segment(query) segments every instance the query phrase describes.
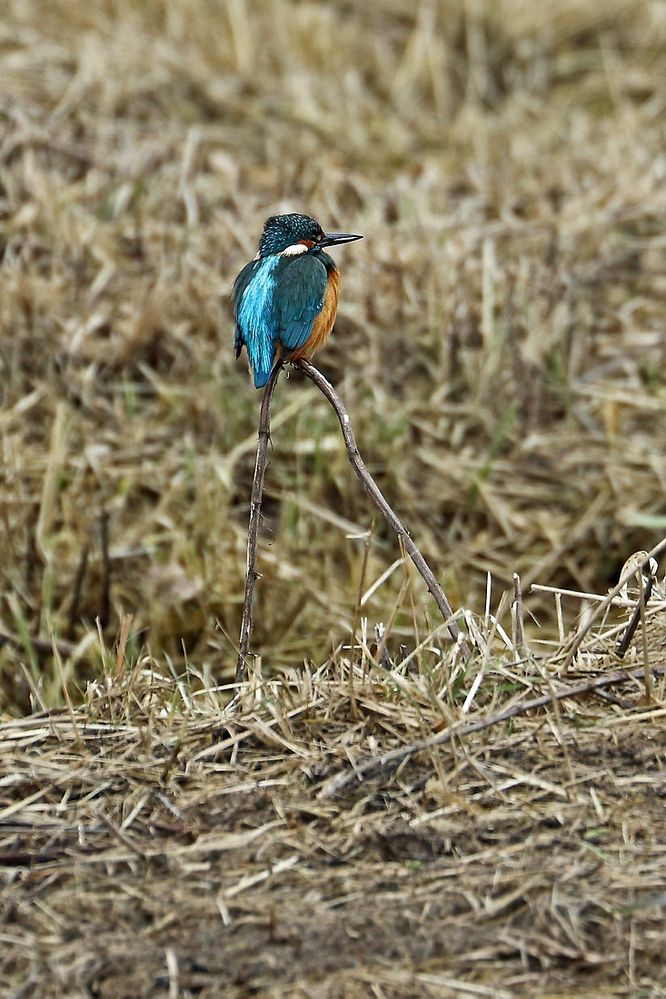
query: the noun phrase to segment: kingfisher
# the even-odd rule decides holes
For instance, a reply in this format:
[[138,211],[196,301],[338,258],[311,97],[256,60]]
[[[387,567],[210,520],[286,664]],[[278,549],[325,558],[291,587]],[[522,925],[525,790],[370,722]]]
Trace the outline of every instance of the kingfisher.
[[233,301],[235,321],[234,347],[236,356],[246,347],[255,387],[260,388],[267,384],[274,362],[280,359],[291,361],[312,356],[324,344],[334,324],[339,297],[340,275],[333,259],[325,251],[326,247],[362,239],[362,235],[336,232],[325,233],[319,223],[307,215],[290,213],[270,217],[265,224],[256,257],[241,270],[233,284]]

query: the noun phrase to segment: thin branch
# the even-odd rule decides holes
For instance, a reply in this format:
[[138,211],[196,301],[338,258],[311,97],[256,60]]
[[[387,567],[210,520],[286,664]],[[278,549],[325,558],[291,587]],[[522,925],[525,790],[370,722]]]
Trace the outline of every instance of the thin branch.
[[[381,756],[354,764],[353,770],[346,769],[337,773],[324,784],[318,797],[331,797],[348,784],[365,778],[371,773],[389,767],[394,770],[403,762],[419,752],[449,743],[451,740],[484,730],[518,716],[552,703],[581,696],[615,684],[643,678],[645,670],[641,667],[633,670],[623,670],[597,677],[579,684],[513,705],[494,715],[451,728],[437,735],[386,753]],[[666,666],[653,667],[653,675],[666,675]]]
[[[646,599],[643,583],[643,577],[639,575],[640,587],[640,598],[639,602],[640,612],[641,632],[644,672],[645,699],[649,704],[653,699],[653,690],[652,675],[650,667],[649,652],[647,639],[646,616]],[[649,583],[652,584],[654,579],[654,574],[650,573]],[[652,585],[647,587],[648,597],[652,590]]]
[[336,391],[318,369],[307,360],[301,359],[293,362],[316,386],[328,400],[335,412],[340,424],[350,463],[365,489],[388,523],[402,540],[406,550],[427,586],[445,620],[450,635],[453,641],[459,643],[461,652],[466,660],[471,656],[471,649],[457,624],[453,610],[440,584],[406,529],[388,503],[370,474],[358,450],[347,411]]
[[72,598],[69,611],[67,635],[70,640],[74,639],[79,616],[79,611],[83,585],[87,570],[90,548],[90,539],[88,538],[83,546],[79,560],[73,588]]
[[514,600],[512,608],[512,614],[514,630],[513,638],[516,651],[519,655],[523,652],[525,643],[524,638],[524,617],[521,581],[518,572],[513,572],[514,590]]
[[36,538],[36,529],[37,515],[32,515],[30,521],[27,526],[27,537],[25,557],[25,580],[27,588],[30,589],[33,584],[38,557]]
[[[627,651],[635,633],[639,622],[644,616],[645,607],[650,599],[654,583],[654,576],[650,575],[644,588],[641,584],[640,597],[635,606],[630,620],[625,630],[616,646],[615,653],[619,658],[623,658]],[[642,583],[642,574],[639,574],[639,582]]]
[[99,619],[102,629],[106,628],[110,620],[111,592],[111,563],[109,551],[109,513],[105,509],[101,511],[99,524],[102,567],[102,575]]
[[248,531],[246,577],[235,679],[238,684],[245,680],[247,669],[247,661],[253,625],[253,604],[254,592],[257,579],[256,564],[258,535],[270,433],[270,412],[272,399],[282,366],[282,362],[278,360],[273,368],[262,398],[258,432],[258,440],[252,489]]
[[649,552],[640,566],[633,566],[623,574],[616,586],[611,589],[603,601],[595,606],[586,622],[571,639],[564,650],[564,660],[560,675],[565,676],[586,636],[597,618],[602,614],[624,587],[633,577],[638,569],[643,572],[649,566],[651,558],[658,559],[666,547],[666,538],[663,539]]

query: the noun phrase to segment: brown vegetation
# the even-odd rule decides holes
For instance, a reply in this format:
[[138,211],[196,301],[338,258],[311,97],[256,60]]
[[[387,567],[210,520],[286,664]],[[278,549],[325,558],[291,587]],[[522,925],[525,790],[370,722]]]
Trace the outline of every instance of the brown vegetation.
[[[341,770],[619,666],[612,653],[629,601],[617,601],[589,634],[564,681],[564,642],[633,551],[652,548],[666,531],[666,141],[666,10],[655,0],[498,1],[307,0],[120,0],[87,4],[64,0],[5,0],[0,28],[0,712],[1,993],[11,995],[436,995],[663,995],[663,673],[548,706],[407,756],[403,765],[324,793]],[[243,590],[248,505],[260,398],[232,353],[229,284],[254,249],[264,217],[280,209],[309,211],[328,227],[365,233],[364,242],[336,251],[343,285],[337,327],[317,361],[346,402],[364,458],[472,630],[479,652],[467,669],[447,646],[434,604],[352,475],[332,411],[300,373],[280,381],[273,408],[273,455],[267,478],[251,687],[228,709]],[[625,665],[664,664],[663,592],[658,586]],[[531,589],[532,583],[586,592],[588,599]],[[525,597],[511,609],[516,571]]]

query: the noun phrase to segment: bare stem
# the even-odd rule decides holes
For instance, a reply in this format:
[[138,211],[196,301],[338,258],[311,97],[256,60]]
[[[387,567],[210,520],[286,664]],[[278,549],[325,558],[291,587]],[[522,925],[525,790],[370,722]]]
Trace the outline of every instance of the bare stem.
[[[578,651],[594,622],[606,609],[620,592],[627,582],[631,580],[638,569],[632,565],[622,576],[615,587],[611,589],[605,598],[595,606],[587,620],[569,642],[564,650],[564,660],[560,675],[566,675]],[[642,572],[649,568],[651,557],[658,559],[666,548],[666,538],[663,539],[648,553],[642,564],[637,568]]]
[[642,573],[639,573],[640,593],[640,597],[635,606],[630,620],[625,630],[616,646],[615,653],[619,658],[623,658],[627,651],[635,633],[639,622],[644,618],[645,607],[652,593],[654,582],[654,578],[651,574],[643,588]]
[[102,587],[99,617],[102,628],[104,629],[109,625],[111,602],[111,563],[109,549],[109,514],[107,510],[102,510],[100,517],[100,539],[102,562]]
[[263,394],[258,431],[258,441],[251,497],[250,514],[248,530],[246,577],[235,679],[237,684],[243,682],[247,671],[247,658],[251,637],[253,621],[253,604],[254,592],[257,579],[256,564],[258,534],[270,435],[270,410],[274,392],[283,363],[279,360],[274,366]]
[[514,588],[514,600],[512,608],[512,614],[514,630],[513,638],[517,656],[523,654],[525,645],[524,636],[524,616],[522,596],[522,588],[519,573],[513,572]]
[[[404,761],[425,750],[444,745],[455,739],[487,729],[515,717],[554,703],[596,692],[608,686],[624,683],[632,679],[639,679],[644,673],[643,667],[632,670],[623,670],[593,678],[573,686],[514,704],[491,716],[450,728],[434,736],[388,752],[380,756],[355,762],[353,770],[341,770],[327,781],[317,797],[329,797],[337,793],[348,784],[364,780],[372,773],[386,769],[395,770]],[[654,675],[665,675],[666,666],[653,667]]]
[[328,400],[335,412],[340,424],[350,463],[365,489],[388,523],[402,540],[406,550],[427,586],[445,620],[450,636],[454,642],[458,642],[462,654],[467,660],[471,655],[470,646],[458,627],[452,608],[440,584],[406,529],[388,503],[370,474],[358,450],[347,411],[339,396],[333,387],[317,368],[307,360],[302,359],[293,362],[316,386]]
[[67,636],[70,640],[74,639],[79,616],[79,611],[82,592],[87,570],[90,548],[90,539],[88,538],[85,543],[81,552],[73,589],[73,593],[69,613],[69,618]]

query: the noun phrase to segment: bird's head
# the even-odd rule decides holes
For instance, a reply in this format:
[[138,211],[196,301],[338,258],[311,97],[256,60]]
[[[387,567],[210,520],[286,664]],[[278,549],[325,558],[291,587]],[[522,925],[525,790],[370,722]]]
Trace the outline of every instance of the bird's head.
[[325,233],[320,225],[311,217],[295,213],[291,213],[271,217],[266,221],[260,243],[259,252],[260,257],[279,254],[289,255],[315,251],[332,245],[362,239],[361,235],[345,233]]

